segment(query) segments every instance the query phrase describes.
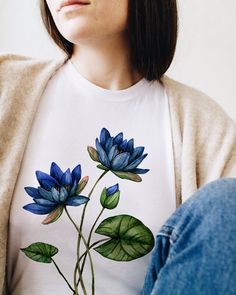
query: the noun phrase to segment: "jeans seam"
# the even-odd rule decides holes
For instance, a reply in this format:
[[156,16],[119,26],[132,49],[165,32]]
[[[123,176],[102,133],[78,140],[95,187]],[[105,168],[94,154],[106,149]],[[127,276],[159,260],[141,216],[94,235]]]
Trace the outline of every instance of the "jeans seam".
[[176,241],[179,237],[179,235],[173,226],[169,225],[163,225],[162,229],[160,231],[156,236],[156,237],[160,236],[165,237],[169,239],[169,241],[171,248],[171,254],[169,253],[167,260],[172,259],[173,256],[177,254],[176,253],[174,249],[174,245]]
[[[156,237],[158,236],[162,236],[169,237],[169,239],[173,240],[174,243],[177,239],[178,239],[179,235],[178,233],[173,226],[168,225],[164,225],[161,230],[157,233]],[[165,229],[167,228],[168,230]]]

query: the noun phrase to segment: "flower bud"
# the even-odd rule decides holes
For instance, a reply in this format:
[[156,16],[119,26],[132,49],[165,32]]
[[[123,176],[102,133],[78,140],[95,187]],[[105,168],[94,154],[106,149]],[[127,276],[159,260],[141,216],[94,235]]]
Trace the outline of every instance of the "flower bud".
[[92,160],[95,161],[99,162],[99,158],[97,150],[91,146],[87,146],[87,150]]
[[108,188],[104,188],[101,195],[100,200],[102,207],[108,209],[114,209],[118,204],[120,195],[119,186],[118,184],[115,185]]

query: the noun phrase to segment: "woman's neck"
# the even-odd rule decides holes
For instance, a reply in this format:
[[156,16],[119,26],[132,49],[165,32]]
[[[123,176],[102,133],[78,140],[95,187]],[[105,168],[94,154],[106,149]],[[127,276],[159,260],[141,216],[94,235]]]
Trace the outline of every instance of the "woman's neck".
[[74,45],[73,56],[72,54],[71,60],[74,64],[81,75],[91,82],[105,89],[116,90],[128,88],[139,81],[142,77],[132,67],[130,59],[130,53],[128,43],[124,38],[108,38],[106,39],[97,41],[93,41],[93,43]]

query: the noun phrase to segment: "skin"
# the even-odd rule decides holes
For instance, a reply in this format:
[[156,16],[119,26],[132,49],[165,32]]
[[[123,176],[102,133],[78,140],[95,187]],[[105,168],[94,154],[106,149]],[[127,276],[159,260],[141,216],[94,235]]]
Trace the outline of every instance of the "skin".
[[78,9],[72,11],[58,10],[63,0],[46,0],[55,23],[61,34],[74,45],[71,60],[73,62],[80,74],[93,83],[103,88],[113,90],[125,89],[138,82],[142,77],[132,68],[130,58],[129,41],[127,31],[128,9],[128,0],[87,0],[90,4]]

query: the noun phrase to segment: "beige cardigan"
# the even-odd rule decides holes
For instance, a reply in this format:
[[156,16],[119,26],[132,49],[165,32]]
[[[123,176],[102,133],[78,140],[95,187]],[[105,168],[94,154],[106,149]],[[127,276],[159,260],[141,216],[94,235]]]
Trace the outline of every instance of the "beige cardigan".
[[[202,185],[221,177],[236,177],[236,125],[214,101],[203,93],[168,77],[164,75],[163,82],[168,94],[171,119],[172,136],[174,155],[176,192],[176,208]],[[53,60],[41,60],[29,57],[11,54],[0,54],[0,213],[0,295],[5,291],[4,282],[6,262],[6,248],[9,210],[14,188],[32,123],[41,96],[49,80],[68,58]]]

